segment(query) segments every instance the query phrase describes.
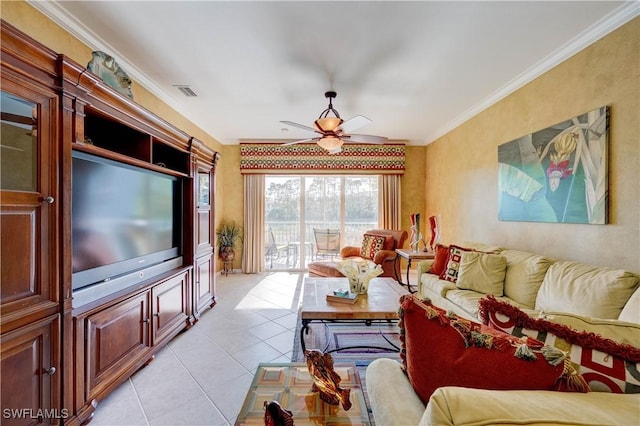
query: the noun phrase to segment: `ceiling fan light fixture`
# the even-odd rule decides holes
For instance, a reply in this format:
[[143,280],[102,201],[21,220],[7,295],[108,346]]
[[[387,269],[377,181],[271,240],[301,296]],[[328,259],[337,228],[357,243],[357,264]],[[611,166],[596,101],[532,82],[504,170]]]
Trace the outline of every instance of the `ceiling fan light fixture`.
[[[343,143],[342,140],[336,137],[323,137],[316,142],[322,148],[332,153],[336,153],[341,151],[341,147]],[[336,151],[339,147],[340,150]]]
[[343,123],[342,119],[338,117],[321,117],[314,122],[315,126],[322,132],[333,132],[337,130],[339,126]]

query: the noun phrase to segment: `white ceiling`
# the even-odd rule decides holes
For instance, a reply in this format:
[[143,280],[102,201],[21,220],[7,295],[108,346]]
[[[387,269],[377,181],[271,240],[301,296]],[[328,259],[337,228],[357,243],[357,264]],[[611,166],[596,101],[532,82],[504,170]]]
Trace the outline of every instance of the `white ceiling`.
[[[145,86],[223,144],[236,144],[241,139],[283,140],[309,137],[310,133],[280,124],[285,119],[310,126],[327,104],[323,93],[330,88],[338,92],[333,105],[344,119],[360,114],[374,121],[356,132],[383,136],[417,145],[427,144],[639,14],[638,2],[604,1],[416,1],[410,2],[356,1],[294,2],[256,1],[30,1],[35,6],[96,50],[109,52],[136,83]],[[189,85],[198,97],[184,97],[174,85]]]

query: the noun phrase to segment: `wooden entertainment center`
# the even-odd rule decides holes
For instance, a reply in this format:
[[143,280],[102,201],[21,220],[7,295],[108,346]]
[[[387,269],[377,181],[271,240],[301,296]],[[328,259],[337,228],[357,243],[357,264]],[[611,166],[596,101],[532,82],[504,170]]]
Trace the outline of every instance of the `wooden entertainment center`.
[[[214,233],[215,167],[220,155],[200,141],[188,135],[111,88],[84,67],[44,46],[2,20],[1,27],[1,49],[2,131],[8,129],[20,134],[14,139],[2,137],[2,172],[0,208],[0,266],[1,270],[0,305],[2,388],[2,424],[58,424],[79,425],[90,421],[97,403],[145,364],[175,335],[196,323],[202,312],[216,304],[215,282]],[[117,286],[106,291],[74,290],[72,258],[72,157],[83,153],[172,177],[179,189],[180,215],[180,256],[162,264],[133,271]],[[5,109],[5,100],[29,107],[29,118]]]

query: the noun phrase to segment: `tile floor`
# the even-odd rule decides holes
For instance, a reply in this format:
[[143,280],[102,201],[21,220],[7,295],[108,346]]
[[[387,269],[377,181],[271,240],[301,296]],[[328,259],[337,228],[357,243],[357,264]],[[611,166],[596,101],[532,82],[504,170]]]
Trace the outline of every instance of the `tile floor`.
[[153,362],[136,373],[100,403],[90,426],[141,425],[233,425],[240,409],[258,364],[265,362],[289,362],[291,358],[300,290],[305,273],[274,272],[250,275],[238,273],[217,277],[218,303],[214,308],[205,312],[195,326],[175,338],[157,354]]
[[240,410],[258,364],[266,362],[290,362],[300,293],[305,274],[300,272],[269,272],[260,274],[246,274],[238,273],[217,277],[218,305],[204,313],[196,325],[175,338],[155,356],[155,360],[132,376],[99,404],[90,426],[203,425],[233,425]]

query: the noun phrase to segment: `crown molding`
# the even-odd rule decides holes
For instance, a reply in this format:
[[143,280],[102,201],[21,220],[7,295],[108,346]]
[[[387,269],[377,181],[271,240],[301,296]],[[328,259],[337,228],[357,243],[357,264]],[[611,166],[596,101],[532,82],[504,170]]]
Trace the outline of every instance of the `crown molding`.
[[469,109],[425,138],[425,143],[429,144],[462,124],[477,115],[481,112],[571,57],[603,37],[640,15],[640,1],[627,2],[575,37],[554,51],[545,58]]
[[116,59],[118,63],[136,83],[142,86],[154,95],[187,118],[186,112],[178,108],[179,102],[165,91],[135,66],[133,61],[128,58],[112,46],[106,41],[98,36],[80,21],[70,14],[56,1],[26,0],[29,4],[42,13],[75,37],[94,51],[102,51],[107,53]]
[[[541,61],[510,81],[502,87],[435,131],[427,135],[423,142],[428,144],[464,123],[486,109],[595,42],[614,30],[640,15],[640,1],[628,1],[584,31],[554,51]],[[59,25],[93,50],[102,50],[117,58],[118,62],[136,82],[197,125],[187,114],[188,113],[177,106],[181,104],[135,66],[133,61],[123,55],[106,41],[96,35],[81,22],[71,15],[55,1],[26,0],[29,4]]]

